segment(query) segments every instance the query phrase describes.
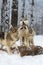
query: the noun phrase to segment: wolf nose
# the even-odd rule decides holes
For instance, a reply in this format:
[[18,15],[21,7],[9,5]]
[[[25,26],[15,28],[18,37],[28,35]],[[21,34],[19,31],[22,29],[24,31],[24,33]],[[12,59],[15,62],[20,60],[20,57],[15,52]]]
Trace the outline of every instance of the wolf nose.
[[24,21],[23,20],[23,25],[25,25]]

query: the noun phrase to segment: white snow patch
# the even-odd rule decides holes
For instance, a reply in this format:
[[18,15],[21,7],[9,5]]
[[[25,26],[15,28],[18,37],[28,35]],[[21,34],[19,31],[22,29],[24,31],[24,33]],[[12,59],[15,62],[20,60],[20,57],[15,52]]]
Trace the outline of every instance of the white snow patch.
[[43,35],[36,35],[38,36],[34,36],[34,44],[40,46],[42,46],[43,48]]

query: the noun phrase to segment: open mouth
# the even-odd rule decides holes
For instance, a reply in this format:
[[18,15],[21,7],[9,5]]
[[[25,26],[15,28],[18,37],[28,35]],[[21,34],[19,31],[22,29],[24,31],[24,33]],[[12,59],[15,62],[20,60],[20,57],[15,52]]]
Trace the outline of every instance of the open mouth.
[[23,22],[21,29],[26,29],[26,24]]
[[26,29],[26,27],[24,26],[19,29]]

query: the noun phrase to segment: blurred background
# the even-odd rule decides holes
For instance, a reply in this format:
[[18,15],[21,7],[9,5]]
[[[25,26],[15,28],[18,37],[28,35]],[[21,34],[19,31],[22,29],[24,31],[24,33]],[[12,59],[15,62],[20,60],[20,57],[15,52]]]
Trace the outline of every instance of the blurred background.
[[43,0],[0,0],[0,32],[8,32],[11,25],[12,24],[14,26],[20,25],[19,24],[22,17],[27,18],[27,19],[29,23],[34,29],[38,35],[43,35]]

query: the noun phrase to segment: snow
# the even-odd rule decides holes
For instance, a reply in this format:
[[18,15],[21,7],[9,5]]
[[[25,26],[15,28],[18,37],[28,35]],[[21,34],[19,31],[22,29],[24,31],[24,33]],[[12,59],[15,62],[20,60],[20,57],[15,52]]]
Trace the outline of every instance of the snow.
[[42,46],[43,48],[43,35],[36,35],[38,36],[34,36],[34,44],[40,46]]
[[[32,56],[28,56],[20,57],[20,55],[16,53],[11,55],[9,55],[5,52],[0,51],[0,65],[43,65],[43,54],[41,55]],[[38,36],[34,36],[34,41],[35,45],[39,45],[43,47],[43,36],[39,35]],[[20,40],[16,42],[19,46],[20,44]]]

